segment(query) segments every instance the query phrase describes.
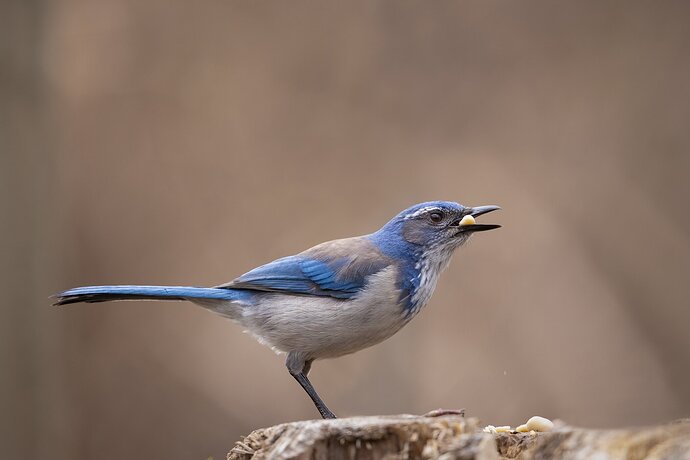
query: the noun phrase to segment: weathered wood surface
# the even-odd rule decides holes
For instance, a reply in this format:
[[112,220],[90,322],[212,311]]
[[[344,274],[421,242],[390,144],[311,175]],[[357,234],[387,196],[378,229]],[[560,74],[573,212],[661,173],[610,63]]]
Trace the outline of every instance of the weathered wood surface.
[[288,423],[257,430],[237,443],[228,455],[228,460],[293,459],[388,459],[466,459],[489,460],[512,459],[524,460],[541,459],[656,459],[690,459],[690,419],[655,427],[608,430],[592,430],[559,425],[553,431],[546,433],[510,433],[492,434],[483,432],[476,419],[457,416],[427,417],[401,415],[395,416],[356,417],[333,420],[317,420]]

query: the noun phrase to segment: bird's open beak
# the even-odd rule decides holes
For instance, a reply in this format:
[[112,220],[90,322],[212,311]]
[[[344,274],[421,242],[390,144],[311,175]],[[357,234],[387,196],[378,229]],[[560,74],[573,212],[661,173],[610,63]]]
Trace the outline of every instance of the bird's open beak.
[[467,208],[467,211],[465,215],[459,223],[459,234],[462,233],[484,231],[498,228],[502,226],[495,224],[477,224],[475,218],[481,215],[500,209],[500,207],[493,205],[487,205],[485,206],[480,206],[471,208]]

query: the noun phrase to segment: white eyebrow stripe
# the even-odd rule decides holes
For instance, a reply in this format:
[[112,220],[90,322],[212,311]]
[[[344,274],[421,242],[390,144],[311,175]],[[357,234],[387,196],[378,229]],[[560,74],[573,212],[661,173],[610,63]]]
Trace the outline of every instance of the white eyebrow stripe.
[[442,209],[436,206],[428,206],[418,210],[413,213],[408,214],[404,216],[404,219],[411,219],[417,217],[422,214],[432,211],[438,211],[442,212]]

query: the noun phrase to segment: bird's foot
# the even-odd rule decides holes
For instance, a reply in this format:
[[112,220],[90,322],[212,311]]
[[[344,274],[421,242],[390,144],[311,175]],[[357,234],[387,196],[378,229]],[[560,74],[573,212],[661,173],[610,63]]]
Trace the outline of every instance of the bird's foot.
[[324,411],[322,408],[319,408],[319,411],[323,419],[336,419],[337,417],[334,413],[327,409],[327,407]]
[[440,409],[432,410],[420,416],[425,417],[438,417],[448,415],[459,415],[464,418],[465,414],[465,409],[442,409],[438,408]]

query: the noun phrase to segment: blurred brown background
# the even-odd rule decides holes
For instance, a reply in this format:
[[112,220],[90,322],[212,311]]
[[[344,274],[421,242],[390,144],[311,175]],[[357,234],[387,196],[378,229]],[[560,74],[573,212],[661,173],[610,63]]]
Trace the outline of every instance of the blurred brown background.
[[463,407],[489,424],[516,424],[535,414],[593,427],[651,424],[690,415],[690,214],[689,2],[538,1],[340,2],[141,1],[63,0],[49,2],[8,0],[1,3],[0,186],[2,253],[0,323],[0,454],[3,458],[104,459],[139,458],[221,459],[238,436],[260,426],[318,416],[310,401],[285,370],[281,359],[230,323],[187,303],[126,303],[49,308],[49,294],[76,285],[123,283],[214,285],[229,280],[255,266],[329,239],[371,232],[404,207],[429,198],[502,205],[505,210],[491,217],[505,228],[477,237],[457,254],[426,310],[402,332],[379,346],[345,358],[316,363],[312,381],[338,415],[420,413],[439,407]]

